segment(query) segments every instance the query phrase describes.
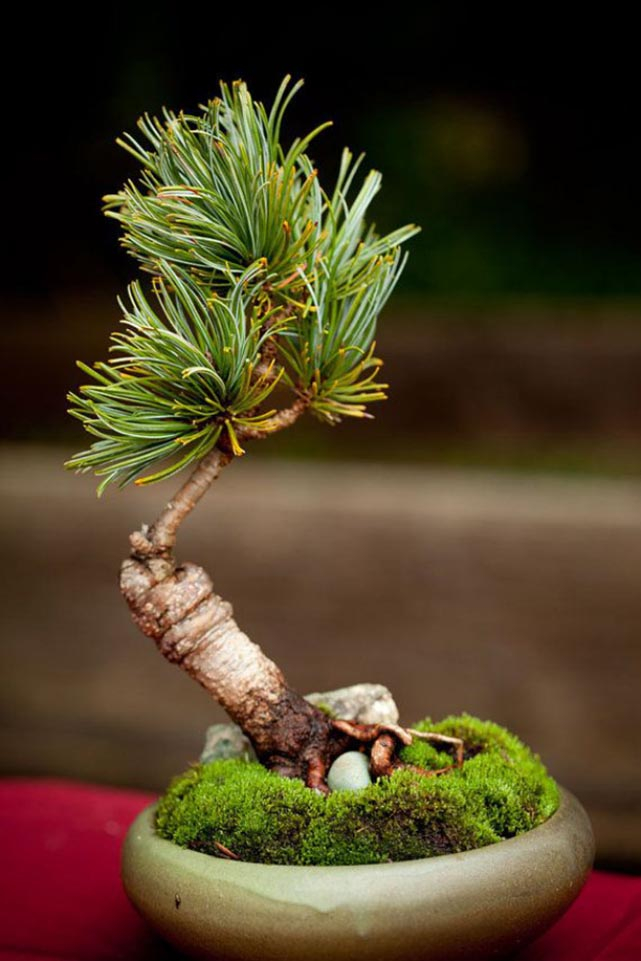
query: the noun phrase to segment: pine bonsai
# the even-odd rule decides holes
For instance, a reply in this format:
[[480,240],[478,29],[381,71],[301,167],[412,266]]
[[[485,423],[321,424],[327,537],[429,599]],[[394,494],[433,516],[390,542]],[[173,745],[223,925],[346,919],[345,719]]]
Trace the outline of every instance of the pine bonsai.
[[284,79],[269,112],[251,97],[245,83],[221,84],[221,94],[192,115],[164,110],[162,118],[142,117],[139,140],[129,135],[119,142],[141,165],[141,177],[106,198],[105,212],[123,226],[122,245],[140,264],[150,283],[133,282],[121,307],[125,329],[112,335],[111,360],[81,367],[91,381],[71,395],[72,413],[96,440],[66,464],[77,471],[93,471],[102,478],[99,493],[109,484],[145,486],[191,467],[191,474],[153,524],[131,534],[131,554],[121,567],[121,590],[139,627],[169,660],[179,665],[212,694],[247,735],[264,767],[325,793],[327,769],[339,755],[354,748],[369,752],[371,773],[378,778],[408,765],[399,754],[415,738],[442,741],[462,764],[463,746],[459,738],[392,725],[365,725],[332,718],[289,687],[280,669],[237,627],[230,604],[216,595],[208,575],[199,565],[177,562],[173,551],[180,525],[222,471],[254,442],[290,426],[307,412],[334,426],[346,417],[367,418],[369,404],[386,398],[374,342],[377,318],[406,263],[400,248],[418,229],[410,225],[380,237],[365,219],[382,179],[372,170],[355,189],[361,161],[344,150],[334,190],[323,190],[307,149],[325,124],[285,148],[281,142],[282,115],[301,84]]

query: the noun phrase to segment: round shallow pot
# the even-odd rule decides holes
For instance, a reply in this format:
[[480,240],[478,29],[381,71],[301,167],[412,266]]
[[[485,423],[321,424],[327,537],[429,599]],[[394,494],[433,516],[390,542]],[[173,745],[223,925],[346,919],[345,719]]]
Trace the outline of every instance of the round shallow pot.
[[563,789],[560,808],[547,822],[523,835],[469,852],[391,864],[334,867],[265,865],[224,860],[181,848],[155,835],[153,805],[142,812],[130,829],[124,845],[122,871],[126,892],[143,917],[168,941],[193,957],[234,961],[436,961],[502,957],[543,932],[564,912],[580,891],[592,863],[594,844],[590,823],[580,803]]

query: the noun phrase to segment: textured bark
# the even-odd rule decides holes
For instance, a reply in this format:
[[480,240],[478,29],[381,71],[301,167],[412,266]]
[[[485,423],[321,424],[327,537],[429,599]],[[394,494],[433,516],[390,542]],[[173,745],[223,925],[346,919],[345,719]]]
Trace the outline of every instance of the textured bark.
[[171,662],[180,666],[218,701],[251,741],[259,759],[267,766],[296,777],[306,777],[311,764],[316,768],[319,754],[329,761],[327,742],[331,740],[331,724],[326,716],[289,687],[280,669],[239,628],[234,618],[231,605],[216,594],[209,576],[201,567],[186,562],[158,581],[146,560],[132,555],[122,566],[121,587],[135,621],[144,634],[154,639],[161,653]]
[[291,406],[276,412],[270,420],[270,426],[268,430],[262,429],[245,428],[240,435],[244,439],[258,440],[267,438],[270,433],[292,426],[300,416],[304,413],[308,406],[309,402],[305,397],[297,397]]
[[[280,670],[237,626],[231,605],[214,592],[212,581],[201,567],[188,563],[177,566],[173,551],[179,526],[233,456],[228,450],[216,449],[206,456],[152,525],[130,535],[131,554],[121,567],[121,589],[135,621],[143,633],[154,640],[162,654],[201,684],[222,706],[250,740],[261,763],[282,775],[303,779],[308,786],[327,793],[326,775],[332,760],[345,751],[370,745],[370,767],[375,777],[385,776],[404,766],[396,756],[399,745],[411,743],[413,735],[457,745],[457,763],[462,764],[462,742],[454,738],[409,731],[395,724],[363,724],[331,719],[289,686]],[[272,419],[272,430],[290,426],[305,410],[309,401],[299,396],[289,408],[279,411]],[[259,440],[265,432],[247,430],[238,436]]]
[[[333,758],[344,749],[345,737],[334,728],[326,715],[289,687],[281,671],[237,626],[231,605],[214,593],[212,581],[201,567],[188,563],[177,566],[173,554],[178,527],[232,457],[218,449],[202,460],[192,475],[150,528],[131,534],[132,555],[123,563],[121,571],[121,590],[141,631],[154,640],[164,657],[181,667],[215,697],[251,741],[258,757],[266,766],[286,776],[303,778],[309,786],[324,790],[326,771]],[[284,413],[283,422],[300,413],[296,408],[292,415]]]

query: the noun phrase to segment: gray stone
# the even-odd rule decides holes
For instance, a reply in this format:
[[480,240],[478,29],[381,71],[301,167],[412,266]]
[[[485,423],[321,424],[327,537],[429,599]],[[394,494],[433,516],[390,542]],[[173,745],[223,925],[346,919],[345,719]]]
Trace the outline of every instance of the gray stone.
[[[305,696],[310,703],[329,711],[332,717],[350,720],[365,724],[388,723],[394,724],[398,722],[399,713],[390,691],[384,685],[369,683],[363,683],[327,692],[315,692]],[[220,759],[243,757],[255,760],[256,756],[252,746],[236,724],[214,724],[207,729],[204,746],[200,758],[202,763]]]
[[372,783],[367,756],[357,751],[351,751],[341,754],[332,764],[327,775],[327,783],[331,791],[355,791],[363,789]]
[[255,760],[256,756],[252,746],[237,725],[231,723],[211,725],[206,731],[205,742],[200,758],[201,763],[207,763],[214,760],[243,757]]
[[359,723],[370,724],[383,723],[394,724],[398,723],[399,713],[390,691],[383,684],[361,683],[329,692],[307,694],[306,699],[317,706],[328,708],[333,717],[355,721]]

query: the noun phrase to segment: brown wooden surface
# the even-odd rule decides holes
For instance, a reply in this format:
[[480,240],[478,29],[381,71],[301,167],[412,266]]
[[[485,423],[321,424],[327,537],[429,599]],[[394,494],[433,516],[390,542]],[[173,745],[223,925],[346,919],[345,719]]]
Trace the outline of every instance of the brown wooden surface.
[[[233,601],[238,622],[274,658],[299,690],[325,689],[364,680],[385,682],[395,694],[404,721],[466,710],[510,726],[543,755],[553,774],[582,798],[595,822],[602,859],[641,864],[641,482],[536,478],[373,465],[308,465],[251,461],[251,457],[232,466],[186,525],[179,542],[179,556],[203,563],[211,572],[216,590]],[[96,502],[93,480],[63,473],[64,450],[17,446],[3,449],[1,490],[3,647],[0,769],[7,773],[57,773],[98,781],[158,788],[199,753],[204,727],[224,716],[199,688],[159,656],[152,643],[138,635],[118,594],[117,571],[129,530],[150,519],[171,493],[171,483],[145,491],[114,492]]]
[[[381,319],[377,351],[384,360],[384,380],[391,384],[388,403],[373,405],[374,423],[344,423],[338,432],[305,417],[294,431],[270,439],[269,449],[357,459],[398,456],[416,462],[574,468],[641,476],[641,306],[635,302],[531,303],[439,306],[430,302],[403,309],[396,299],[394,308]],[[118,326],[119,313],[115,298],[90,290],[52,299],[44,305],[24,300],[0,306],[7,319],[1,332],[5,353],[15,361],[5,365],[0,383],[1,435],[16,441],[68,438],[69,450],[82,443],[77,425],[66,413],[69,387],[87,381],[74,365],[77,357],[89,362],[108,355],[109,332]]]

